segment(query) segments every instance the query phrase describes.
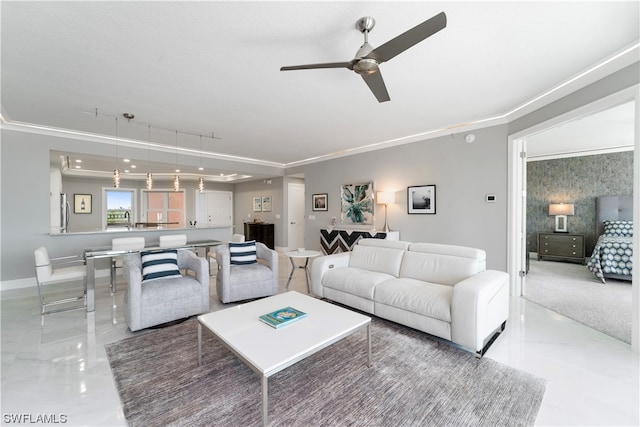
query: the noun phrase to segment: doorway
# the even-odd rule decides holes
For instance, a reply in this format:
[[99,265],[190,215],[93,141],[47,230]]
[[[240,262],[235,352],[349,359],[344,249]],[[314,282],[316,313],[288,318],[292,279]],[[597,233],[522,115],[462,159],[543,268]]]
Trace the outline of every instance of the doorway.
[[287,187],[288,201],[288,248],[291,250],[297,248],[305,248],[305,185],[302,183],[294,183],[290,182]]
[[[522,296],[526,279],[526,259],[527,252],[526,237],[527,233],[526,226],[527,195],[526,180],[526,157],[522,156],[520,150],[526,145],[524,141],[533,140],[535,135],[563,124],[582,119],[595,113],[603,111],[627,102],[632,102],[634,106],[633,120],[633,143],[635,147],[634,164],[638,164],[640,145],[638,135],[639,117],[638,106],[640,102],[639,87],[633,87],[602,99],[552,119],[510,136],[508,141],[509,161],[509,214],[508,237],[508,258],[507,263],[511,281],[510,286],[512,295]],[[635,352],[640,352],[640,293],[638,289],[638,277],[636,273],[632,285],[633,292],[632,303],[633,316],[632,329],[632,347]],[[640,188],[639,183],[640,178],[636,167],[634,171],[633,185],[635,198],[634,203],[635,210],[634,217],[637,223],[639,210],[637,194]],[[634,254],[634,263],[638,266],[638,254]],[[532,150],[532,146],[528,145],[527,149]],[[637,236],[634,241],[637,248]]]

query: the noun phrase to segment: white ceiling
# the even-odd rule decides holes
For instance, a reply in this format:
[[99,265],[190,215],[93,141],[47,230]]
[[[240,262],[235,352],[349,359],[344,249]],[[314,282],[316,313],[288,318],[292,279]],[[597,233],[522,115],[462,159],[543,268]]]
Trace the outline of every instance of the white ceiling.
[[[590,83],[600,76],[638,60],[639,1],[506,2],[290,2],[206,2],[23,2],[1,1],[2,109],[5,126],[26,123],[114,136],[114,116],[127,112],[137,116],[132,122],[120,121],[118,136],[145,141],[151,124],[153,141],[174,146],[176,129],[180,132],[180,147],[198,148],[200,135],[214,135],[220,139],[204,138],[204,150],[284,166],[361,149],[414,141],[439,132],[457,132],[485,119],[510,120],[562,96],[564,92]],[[359,76],[344,68],[280,72],[280,66],[351,60],[364,39],[354,25],[361,16],[372,16],[378,21],[368,40],[375,47],[442,11],[447,14],[448,27],[380,66],[392,101],[379,104]],[[634,50],[597,71],[528,106],[529,101],[636,43]]]
[[527,143],[527,158],[543,160],[547,158],[568,157],[579,155],[588,155],[616,151],[633,150],[634,144],[635,102],[626,102],[626,103],[567,122],[536,134],[526,137]]

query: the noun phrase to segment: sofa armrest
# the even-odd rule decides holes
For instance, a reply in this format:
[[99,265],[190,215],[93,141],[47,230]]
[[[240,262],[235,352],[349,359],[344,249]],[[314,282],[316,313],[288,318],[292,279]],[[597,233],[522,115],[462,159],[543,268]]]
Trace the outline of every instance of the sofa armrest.
[[311,293],[322,299],[323,295],[322,278],[327,271],[334,268],[344,267],[348,267],[351,253],[349,252],[344,252],[318,257],[314,259],[311,265]]
[[475,351],[480,351],[483,347],[484,340],[508,318],[509,310],[509,290],[508,285],[509,277],[506,272],[491,270],[484,270],[454,285],[451,306],[451,331],[452,341]]

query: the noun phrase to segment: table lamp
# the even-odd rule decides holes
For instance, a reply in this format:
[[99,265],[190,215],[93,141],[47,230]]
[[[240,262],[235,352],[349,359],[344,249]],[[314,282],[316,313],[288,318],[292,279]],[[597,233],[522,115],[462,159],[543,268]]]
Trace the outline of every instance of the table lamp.
[[388,233],[390,230],[388,226],[387,219],[387,206],[391,203],[395,203],[395,192],[377,192],[376,199],[378,204],[383,204],[385,207],[385,215],[384,232]]
[[555,215],[555,232],[561,232],[566,233],[568,232],[567,225],[567,215],[574,215],[574,204],[570,203],[564,204],[566,203],[553,204],[553,203],[549,205],[549,215]]

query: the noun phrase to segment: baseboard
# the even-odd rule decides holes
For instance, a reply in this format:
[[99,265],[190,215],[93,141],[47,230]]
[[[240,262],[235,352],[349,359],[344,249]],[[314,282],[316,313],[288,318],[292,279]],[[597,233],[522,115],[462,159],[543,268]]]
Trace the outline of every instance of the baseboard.
[[[0,282],[0,292],[18,289],[23,289],[34,288],[37,286],[36,282],[35,277],[30,277],[26,278],[23,278],[11,280],[3,281]],[[95,272],[95,279],[110,278],[110,269],[96,269]]]

